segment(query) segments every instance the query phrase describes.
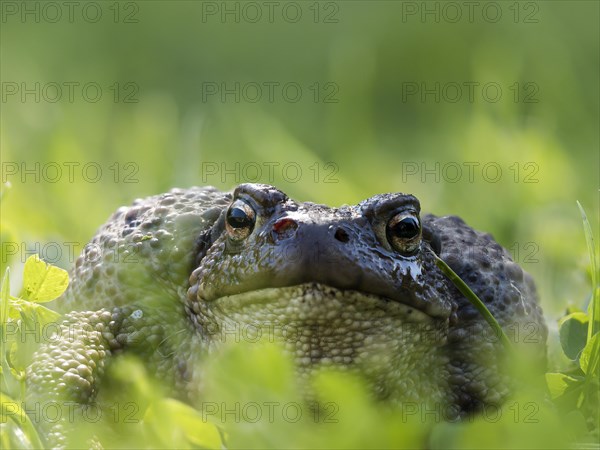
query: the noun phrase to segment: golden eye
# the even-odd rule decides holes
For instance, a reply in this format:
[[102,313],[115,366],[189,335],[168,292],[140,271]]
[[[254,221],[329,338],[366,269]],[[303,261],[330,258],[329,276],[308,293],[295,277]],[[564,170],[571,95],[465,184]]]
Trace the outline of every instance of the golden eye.
[[418,216],[410,212],[401,212],[391,217],[386,226],[386,236],[391,246],[400,253],[407,255],[414,253],[418,249],[421,239],[421,224]]
[[253,229],[255,222],[255,213],[251,206],[238,198],[229,208],[226,215],[226,229],[231,238],[235,240],[240,240],[249,236]]

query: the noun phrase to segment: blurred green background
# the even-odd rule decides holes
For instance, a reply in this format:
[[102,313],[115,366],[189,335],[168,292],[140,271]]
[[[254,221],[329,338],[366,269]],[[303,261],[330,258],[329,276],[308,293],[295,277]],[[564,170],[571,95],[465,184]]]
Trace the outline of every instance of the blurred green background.
[[401,191],[416,194],[426,212],[461,215],[471,226],[491,232],[535,278],[551,323],[570,301],[582,307],[589,293],[587,252],[576,200],[580,200],[597,227],[599,89],[598,1],[482,2],[469,6],[468,2],[343,1],[339,2],[212,2],[190,1],[82,2],[69,7],[60,2],[4,2],[2,6],[0,75],[2,82],[1,125],[2,177],[13,185],[2,201],[3,243],[18,242],[18,249],[3,245],[2,264],[18,265],[36,244],[47,261],[66,267],[71,264],[71,245],[77,252],[118,205],[172,188],[209,183],[227,190],[241,182],[271,182],[295,198],[331,204],[355,203],[378,192]]

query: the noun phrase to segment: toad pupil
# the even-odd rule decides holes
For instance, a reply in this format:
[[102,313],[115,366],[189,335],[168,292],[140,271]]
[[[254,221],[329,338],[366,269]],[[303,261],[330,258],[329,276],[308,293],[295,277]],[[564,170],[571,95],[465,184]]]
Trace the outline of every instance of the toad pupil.
[[419,232],[419,224],[418,220],[414,217],[407,217],[389,227],[389,232],[394,236],[400,238],[409,239],[415,237]]
[[251,221],[250,217],[246,213],[246,212],[240,208],[235,207],[230,209],[227,218],[229,225],[234,228],[241,228],[246,227],[251,225]]

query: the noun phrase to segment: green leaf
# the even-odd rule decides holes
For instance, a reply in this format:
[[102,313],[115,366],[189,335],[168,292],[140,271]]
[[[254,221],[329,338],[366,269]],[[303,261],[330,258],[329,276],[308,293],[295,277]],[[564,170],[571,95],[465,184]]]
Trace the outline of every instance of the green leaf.
[[50,323],[56,322],[62,317],[59,313],[39,304],[20,299],[14,298],[12,302],[12,307],[9,316],[13,319],[21,319],[31,327],[35,327],[36,325],[42,329]]
[[581,213],[588,251],[590,259],[592,288],[592,299],[588,310],[589,316],[592,320],[591,325],[588,330],[588,342],[594,334],[600,331],[600,292],[598,284],[598,268],[594,240],[591,226],[582,205],[577,200],[577,204]]
[[144,423],[152,428],[155,434],[168,445],[175,443],[176,446],[185,446],[195,448],[224,448],[219,429],[213,424],[206,421],[199,412],[187,405],[179,401],[168,398],[155,402],[149,406],[144,417]]
[[560,341],[563,351],[567,357],[573,360],[577,359],[586,344],[589,319],[585,313],[581,312],[576,312],[566,316],[559,321],[559,331]]
[[598,364],[600,356],[600,333],[596,333],[588,342],[582,352],[580,358],[580,366],[582,370],[586,375],[591,376],[595,376],[598,371]]
[[565,315],[569,315],[576,312],[584,312],[584,311],[575,305],[569,304],[566,309]]
[[547,385],[552,398],[552,399],[556,399],[565,393],[567,389],[574,386],[578,383],[581,383],[582,381],[568,375],[561,373],[546,373],[545,376]]
[[61,295],[65,290],[68,284],[68,273],[64,270],[54,266],[47,264],[35,254],[27,259],[24,267],[23,282],[23,293],[22,297],[33,302],[47,302],[55,299]]
[[12,375],[16,379],[20,379],[23,375],[25,367],[18,367],[16,362],[15,362],[18,358],[18,347],[16,342],[11,342],[9,350],[7,350],[5,354],[6,356],[6,361]]

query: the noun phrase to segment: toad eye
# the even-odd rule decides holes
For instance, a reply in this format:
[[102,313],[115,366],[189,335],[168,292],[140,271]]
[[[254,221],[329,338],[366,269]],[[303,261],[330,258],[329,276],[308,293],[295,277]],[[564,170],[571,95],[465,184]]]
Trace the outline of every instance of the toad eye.
[[253,229],[255,221],[255,212],[250,205],[243,201],[238,199],[228,209],[226,216],[226,229],[230,237],[235,240],[240,240],[249,236]]
[[405,255],[413,254],[418,248],[421,238],[421,224],[417,215],[411,212],[401,212],[391,217],[386,227],[386,232],[387,238],[391,246],[397,251]]

